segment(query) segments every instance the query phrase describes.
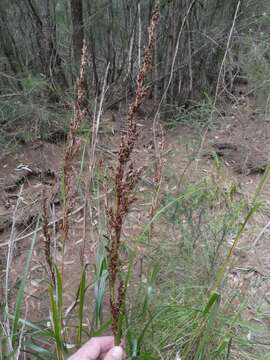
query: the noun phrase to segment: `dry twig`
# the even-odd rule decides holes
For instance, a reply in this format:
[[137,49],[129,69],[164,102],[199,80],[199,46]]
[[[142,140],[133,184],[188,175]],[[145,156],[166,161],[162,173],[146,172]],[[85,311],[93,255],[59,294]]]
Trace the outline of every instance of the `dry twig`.
[[83,120],[86,114],[87,110],[84,105],[85,104],[86,90],[86,78],[87,56],[87,48],[84,42],[82,50],[79,79],[78,77],[77,81],[76,86],[74,106],[73,113],[73,117],[71,120],[68,137],[67,144],[65,151],[64,157],[63,176],[63,196],[64,200],[63,211],[63,242],[67,241],[69,229],[69,219],[68,215],[70,211],[71,205],[71,188],[72,168],[72,164],[74,159],[80,148],[80,141],[76,135],[77,131],[80,127]]

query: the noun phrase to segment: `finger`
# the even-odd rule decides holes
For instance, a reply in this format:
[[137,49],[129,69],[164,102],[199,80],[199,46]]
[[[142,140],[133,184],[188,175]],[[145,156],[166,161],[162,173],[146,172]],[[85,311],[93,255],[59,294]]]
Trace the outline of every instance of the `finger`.
[[108,352],[104,358],[104,360],[123,360],[124,358],[124,352],[121,346],[115,346]]
[[93,338],[86,343],[73,355],[68,359],[71,360],[94,360],[98,359],[101,354],[104,353],[108,352],[114,345],[114,338],[110,336],[106,336],[108,337],[101,337]]
[[112,336],[106,336],[102,337],[99,337],[93,338],[87,343],[83,346],[87,346],[88,343],[90,343],[96,347],[99,347],[100,351],[100,353],[108,352],[114,345],[114,337]]

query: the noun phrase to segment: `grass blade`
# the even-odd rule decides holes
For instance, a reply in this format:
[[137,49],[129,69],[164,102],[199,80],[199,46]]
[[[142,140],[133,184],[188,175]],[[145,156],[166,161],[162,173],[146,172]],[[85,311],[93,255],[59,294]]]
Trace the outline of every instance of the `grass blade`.
[[79,305],[78,324],[77,338],[76,340],[77,346],[81,346],[82,331],[83,315],[85,314],[83,313],[84,307],[85,296],[86,286],[86,268],[84,268],[82,273],[81,278],[79,290]]
[[30,249],[27,258],[23,274],[18,293],[16,297],[16,303],[15,307],[14,318],[12,324],[11,338],[13,347],[15,347],[17,338],[16,335],[18,332],[18,328],[21,310],[21,308],[24,298],[24,294],[27,283],[27,279],[30,267],[33,251],[36,242],[37,234],[37,230],[39,226],[39,217],[36,224],[35,232],[33,236]]
[[63,297],[62,288],[62,278],[60,272],[55,265],[56,281],[56,285],[55,292],[52,286],[49,287],[49,291],[51,306],[51,310],[52,322],[54,333],[54,338],[56,345],[57,360],[62,360],[63,353],[67,353],[62,337],[62,333],[63,329],[62,326],[63,322],[62,311],[62,295]]

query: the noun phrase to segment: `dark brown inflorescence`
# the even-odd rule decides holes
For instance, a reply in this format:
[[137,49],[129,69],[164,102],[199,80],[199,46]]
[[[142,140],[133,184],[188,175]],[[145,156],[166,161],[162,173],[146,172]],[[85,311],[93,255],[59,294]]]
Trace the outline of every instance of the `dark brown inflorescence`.
[[137,125],[137,113],[147,94],[147,88],[145,85],[145,80],[152,67],[153,53],[156,40],[156,28],[160,15],[159,2],[157,1],[151,17],[150,25],[148,31],[149,36],[148,40],[148,44],[144,52],[144,60],[138,75],[135,97],[133,102],[129,106],[127,117],[127,132],[121,138],[120,148],[118,154],[118,163],[116,168],[114,177],[116,197],[115,207],[107,210],[109,238],[110,239],[109,250],[109,275],[110,301],[112,320],[112,328],[116,341],[119,342],[121,337],[121,327],[119,320],[125,299],[126,288],[120,274],[121,270],[121,266],[120,251],[122,228],[125,217],[127,215],[130,206],[135,200],[134,190],[142,170],[141,168],[135,168],[131,156],[133,150],[138,136]]
[[43,224],[42,228],[43,236],[43,243],[44,253],[47,271],[50,277],[50,280],[53,285],[55,284],[55,277],[51,253],[51,236],[49,228],[48,211],[47,212],[48,204],[48,200],[46,197],[45,191],[43,188],[42,205]]

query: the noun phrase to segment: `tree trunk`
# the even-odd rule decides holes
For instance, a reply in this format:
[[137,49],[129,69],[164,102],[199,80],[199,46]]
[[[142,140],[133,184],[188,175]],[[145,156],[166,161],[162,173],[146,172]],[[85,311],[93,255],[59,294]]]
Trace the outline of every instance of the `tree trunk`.
[[81,53],[83,45],[84,34],[83,25],[83,9],[82,0],[71,0],[71,16],[73,28],[73,32],[72,36],[73,42],[73,55],[75,63],[78,66],[80,63]]

